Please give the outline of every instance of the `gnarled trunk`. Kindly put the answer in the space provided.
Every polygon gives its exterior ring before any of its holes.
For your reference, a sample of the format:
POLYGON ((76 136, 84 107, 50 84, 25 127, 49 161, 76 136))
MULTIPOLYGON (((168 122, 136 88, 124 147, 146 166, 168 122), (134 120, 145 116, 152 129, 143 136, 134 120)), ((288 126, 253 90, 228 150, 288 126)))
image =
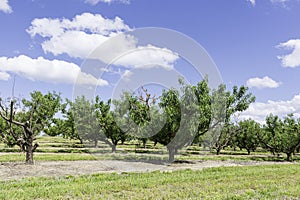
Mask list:
POLYGON ((26 164, 34 164, 33 156, 32 145, 31 147, 27 147, 26 150, 26 164))
POLYGON ((26 155, 26 164, 34 164, 34 161, 33 156, 34 152, 39 145, 37 143, 33 145, 34 139, 34 135, 31 131, 27 130, 25 130, 26 134, 29 137, 25 139, 27 140, 26 141, 24 145, 23 143, 23 150, 25 151, 26 155))
POLYGON ((169 147, 168 145, 167 150, 168 148, 169 158, 169 162, 174 162, 175 158, 176 149, 172 147, 169 147))

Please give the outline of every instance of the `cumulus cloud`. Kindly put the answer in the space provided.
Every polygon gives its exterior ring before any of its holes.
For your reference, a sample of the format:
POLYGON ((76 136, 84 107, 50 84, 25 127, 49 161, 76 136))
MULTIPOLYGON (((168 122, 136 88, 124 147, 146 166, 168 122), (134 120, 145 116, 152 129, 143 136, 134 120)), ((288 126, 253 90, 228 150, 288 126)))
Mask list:
MULTIPOLYGON (((283 4, 287 3, 289 0, 270 0, 270 2, 274 4, 278 3, 283 4)), ((256 0, 246 0, 249 2, 254 6, 256 5, 256 0)))
POLYGON ((178 54, 174 53, 168 49, 166 48, 159 48, 152 45, 149 45, 145 46, 139 46, 137 47, 132 51, 124 55, 115 61, 114 64, 123 66, 127 67, 142 68, 144 69, 156 67, 159 68, 163 68, 167 70, 169 70, 173 69, 173 66, 176 61, 179 57, 178 54))
POLYGON ((41 45, 45 53, 51 53, 57 55, 65 53, 72 57, 80 58, 84 58, 94 49, 100 44, 118 33, 130 30, 130 29, 118 16, 113 19, 107 19, 98 14, 83 13, 83 14, 75 16, 72 20, 66 19, 51 19, 47 18, 35 19, 32 21, 31 25, 26 31, 33 37, 37 35, 41 36, 44 40, 41 45))
POLYGON ((123 74, 121 76, 123 80, 128 81, 130 80, 130 78, 133 74, 134 73, 129 70, 125 70, 123 74))
POLYGON ((81 72, 80 67, 75 64, 60 60, 48 60, 42 57, 34 59, 24 55, 19 55, 21 56, 10 58, 4 57, 0 57, 0 71, 5 74, 0 73, 0 77, 7 77, 8 73, 14 73, 33 81, 41 81, 51 83, 60 83, 73 84, 75 83, 83 85, 96 85, 101 86, 108 85, 107 81, 101 79, 97 79, 92 75, 81 72))
POLYGON ((9 80, 10 76, 8 73, 4 72, 1 72, 0 70, 0 80, 4 80, 5 81, 9 80))
POLYGON ((254 7, 256 3, 256 1, 254 0, 246 0, 249 1, 254 7))
POLYGON ((0 0, 0 11, 3 11, 5 13, 11 13, 12 12, 12 8, 10 6, 8 2, 8 0, 0 0))
POLYGON ((272 3, 285 3, 289 1, 290 0, 271 0, 272 3))
POLYGON ((58 37, 54 37, 42 43, 42 47, 45 53, 51 53, 56 56, 65 53, 72 57, 79 58, 86 58, 91 52, 94 49, 100 44, 107 40, 107 37, 97 34, 88 34, 84 32, 80 31, 69 31, 64 33, 58 37))
MULTIPOLYGON (((71 57, 84 59, 88 57, 92 51, 96 49, 99 45, 103 44, 111 38, 121 33, 132 30, 129 26, 125 24, 121 18, 117 17, 113 19, 107 19, 98 14, 84 13, 76 16, 72 19, 52 19, 46 18, 38 19, 34 19, 27 31, 32 37, 39 36, 43 38, 44 40, 41 45, 45 53, 51 53, 54 55, 66 54, 71 57)), ((175 61, 179 58, 177 54, 165 48, 159 48, 151 45, 141 46, 138 45, 138 41, 132 36, 123 34, 123 36, 117 37, 114 39, 119 41, 114 43, 114 45, 108 45, 107 50, 99 56, 99 53, 95 59, 98 59, 107 64, 112 62, 111 58, 116 58, 114 65, 115 64, 123 67, 132 68, 148 68, 158 66, 168 69, 172 68, 175 61), (117 58, 120 54, 124 54, 124 52, 128 52, 120 58, 117 58)))
POLYGON ((277 46, 278 48, 282 48, 287 50, 291 50, 292 52, 289 54, 281 56, 278 56, 278 59, 280 59, 283 67, 290 67, 294 68, 295 67, 299 67, 300 65, 300 39, 292 39, 284 43, 282 43, 277 46))
POLYGON ((85 3, 90 3, 88 4, 94 5, 98 4, 100 2, 107 3, 109 4, 114 2, 128 4, 130 3, 130 0, 85 0, 85 3))
POLYGON ((272 114, 282 117, 286 116, 286 115, 294 112, 295 116, 299 116, 300 112, 300 94, 299 94, 295 96, 290 100, 284 101, 272 101, 270 100, 265 103, 258 102, 251 104, 247 110, 240 114, 240 118, 242 119, 246 119, 250 118, 255 120, 258 122, 263 123, 267 115, 272 114))
POLYGON ((276 88, 280 86, 282 84, 279 82, 277 82, 270 78, 271 77, 266 76, 262 78, 254 77, 256 78, 251 78, 246 82, 248 83, 246 83, 248 87, 252 88, 254 87, 259 89, 268 88, 276 88))

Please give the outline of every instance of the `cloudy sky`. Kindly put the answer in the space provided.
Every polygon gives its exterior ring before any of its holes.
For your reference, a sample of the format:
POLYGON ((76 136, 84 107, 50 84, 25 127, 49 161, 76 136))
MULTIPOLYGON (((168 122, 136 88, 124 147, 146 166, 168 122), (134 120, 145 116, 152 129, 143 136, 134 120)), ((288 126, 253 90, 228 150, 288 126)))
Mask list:
MULTIPOLYGON (((282 116, 288 113, 300 113, 300 86, 299 82, 300 68, 300 2, 296 0, 240 0, 236 1, 210 0, 192 0, 186 1, 160 0, 68 0, 63 1, 55 0, 0 0, 0 95, 4 98, 12 95, 11 89, 15 78, 15 96, 28 97, 29 91, 40 90, 44 92, 55 90, 61 92, 64 97, 72 98, 74 84, 97 87, 98 95, 108 98, 118 79, 131 80, 134 69, 153 69, 158 67, 168 72, 174 68, 186 76, 190 76, 191 82, 195 83, 200 79, 187 69, 188 64, 181 59, 179 54, 165 47, 151 44, 139 44, 137 39, 133 37, 121 37, 117 46, 111 49, 107 54, 130 51, 131 53, 116 60, 113 65, 99 69, 106 73, 102 77, 81 70, 82 64, 95 48, 121 33, 145 27, 161 27, 178 31, 192 38, 206 49, 216 64, 224 82, 229 89, 234 85, 247 85, 252 93, 257 97, 257 101, 241 117, 246 118, 250 117, 261 122, 267 114, 272 113, 282 116)), ((100 61, 107 66, 110 61, 104 58, 100 61)))

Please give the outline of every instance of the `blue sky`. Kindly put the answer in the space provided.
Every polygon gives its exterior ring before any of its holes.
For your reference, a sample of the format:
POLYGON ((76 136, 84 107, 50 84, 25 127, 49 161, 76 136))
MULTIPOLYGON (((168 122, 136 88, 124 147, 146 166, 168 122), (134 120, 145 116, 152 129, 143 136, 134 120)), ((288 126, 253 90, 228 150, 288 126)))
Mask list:
MULTIPOLYGON (((174 52, 162 51, 162 47, 151 46, 143 53, 134 55, 119 61, 117 65, 108 69, 103 77, 92 77, 80 72, 80 67, 89 52, 106 40, 119 33, 144 27, 161 27, 178 31, 192 38, 206 49, 216 64, 226 85, 230 88, 234 85, 247 85, 252 93, 257 97, 257 101, 240 117, 245 118, 251 117, 261 122, 267 114, 272 112, 281 116, 293 112, 300 117, 300 86, 299 82, 300 68, 300 2, 296 0, 239 0, 235 1, 211 0, 162 0, 71 0, 0 0, 0 92, 2 97, 10 96, 14 75, 16 80, 15 96, 28 97, 29 91, 38 90, 45 92, 54 90, 62 92, 63 97, 71 98, 74 82, 79 72, 82 76, 82 84, 96 85, 100 96, 109 97, 109 91, 113 89, 116 81, 129 75, 132 69, 140 68, 141 63, 136 58, 140 58, 144 61, 158 63, 163 69, 188 65, 174 52)), ((196 78, 186 68, 180 72, 186 74, 196 82, 196 78)), ((144 48, 131 41, 130 45, 137 45, 133 48, 144 48)))

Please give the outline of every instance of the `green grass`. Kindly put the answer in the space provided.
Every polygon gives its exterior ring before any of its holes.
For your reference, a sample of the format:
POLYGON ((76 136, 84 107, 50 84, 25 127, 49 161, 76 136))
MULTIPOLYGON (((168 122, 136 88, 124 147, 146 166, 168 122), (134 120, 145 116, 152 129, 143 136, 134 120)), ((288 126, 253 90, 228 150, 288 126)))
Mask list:
MULTIPOLYGON (((135 153, 123 151, 117 151, 117 153, 103 152, 105 153, 97 153, 93 152, 89 153, 77 153, 71 152, 67 150, 55 153, 42 153, 38 152, 34 153, 34 161, 65 161, 88 160, 129 160, 152 161, 168 161, 168 156, 166 151, 164 154, 155 154, 139 153, 135 153)), ((269 155, 239 155, 216 155, 212 154, 202 155, 189 155, 176 155, 176 160, 204 161, 210 160, 219 161, 228 161, 232 160, 237 161, 272 161, 281 162, 285 161, 285 156, 280 157, 269 155)), ((25 153, 0 153, 0 162, 19 162, 25 160, 25 153)), ((300 160, 300 156, 294 156, 294 161, 299 162, 300 160)))
MULTIPOLYGON (((94 156, 90 154, 78 153, 35 153, 34 156, 34 160, 37 161, 67 161, 86 160, 94 160, 98 159, 94 156)), ((1 154, 0 157, 0 162, 20 162, 24 161, 25 163, 25 154, 21 153, 8 153, 6 154, 1 154)))
POLYGON ((225 167, 205 169, 200 171, 192 171, 190 170, 171 172, 135 173, 109 174, 100 174, 76 177, 72 176, 68 176, 57 178, 32 178, 15 181, 0 182, 0 199, 300 199, 300 165, 296 164, 289 165, 280 165, 237 167, 225 167))
MULTIPOLYGON (((78 140, 72 140, 59 137, 39 136, 36 141, 41 145, 37 149, 34 158, 37 161, 77 160, 92 160, 96 159, 107 160, 115 159, 120 160, 162 160, 166 161, 168 158, 168 153, 165 146, 158 144, 154 147, 154 143, 149 141, 144 149, 140 141, 134 140, 125 142, 125 144, 117 146, 117 154, 112 154, 109 146, 103 143, 99 142, 99 148, 88 147, 82 144, 80 144, 78 140)), ((180 150, 180 154, 176 156, 176 159, 181 160, 219 160, 223 161, 227 160, 248 161, 285 161, 285 155, 280 156, 282 157, 273 156, 268 152, 262 151, 259 148, 257 152, 253 152, 248 156, 246 151, 235 151, 229 148, 222 151, 220 156, 217 156, 213 153, 203 149, 198 146, 191 146, 183 150, 180 150)), ((25 154, 21 153, 19 148, 17 146, 10 148, 0 143, 0 162, 7 162, 24 161, 25 157, 25 154)), ((294 161, 300 161, 300 154, 293 157, 294 161)))

